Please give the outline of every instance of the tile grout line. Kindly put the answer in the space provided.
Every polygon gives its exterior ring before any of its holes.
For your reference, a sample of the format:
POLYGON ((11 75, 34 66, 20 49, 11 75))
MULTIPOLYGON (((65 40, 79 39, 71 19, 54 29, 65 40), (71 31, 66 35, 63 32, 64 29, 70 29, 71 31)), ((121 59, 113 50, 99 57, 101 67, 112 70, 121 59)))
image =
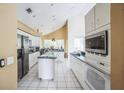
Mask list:
MULTIPOLYGON (((62 87, 64 89, 65 87, 65 90, 68 90, 69 86, 68 88, 67 83, 68 82, 70 81, 66 80, 66 77, 70 76, 72 80, 69 82, 73 82, 75 86, 73 87, 71 87, 77 89, 76 82, 77 82, 79 81, 74 81, 74 77, 76 80, 76 76, 75 78, 73 74, 74 74, 69 68, 68 70, 66 66, 65 68, 65 63, 66 65, 65 61, 60 63, 55 63, 55 67, 56 65, 55 69, 56 67, 55 72, 56 80, 54 81, 56 85, 55 86, 56 90, 59 89, 59 87, 58 83, 62 82, 66 84, 64 84, 65 86, 62 85, 60 88, 61 89, 62 87), (67 69, 67 71, 69 72, 65 73, 67 69), (60 80, 57 78, 60 77, 60 80), (57 70, 57 74, 56 72, 57 70), (62 77, 62 81, 61 79, 62 77)), ((40 87, 39 87, 41 82, 43 81, 39 82, 41 81, 38 81, 37 80, 36 76, 37 78, 37 68, 36 70, 37 65, 35 65, 34 68, 33 67, 31 71, 28 71, 30 72, 26 75, 26 79, 24 76, 24 79, 23 84, 27 79, 30 83, 29 85, 27 85, 26 84, 27 89, 31 87, 33 90, 33 88, 40 89, 40 87), (34 81, 35 83, 35 79, 37 83, 38 82, 38 83, 39 84, 35 86, 34 84, 34 86, 32 85, 30 86, 31 83, 32 84, 34 81), (31 75, 33 79, 29 80, 28 80, 31 75)), ((48 91, 50 82, 49 80, 47 84, 49 84, 45 87, 41 87, 43 88, 47 88, 48 91)), ((53 89, 53 86, 52 87, 53 89)))

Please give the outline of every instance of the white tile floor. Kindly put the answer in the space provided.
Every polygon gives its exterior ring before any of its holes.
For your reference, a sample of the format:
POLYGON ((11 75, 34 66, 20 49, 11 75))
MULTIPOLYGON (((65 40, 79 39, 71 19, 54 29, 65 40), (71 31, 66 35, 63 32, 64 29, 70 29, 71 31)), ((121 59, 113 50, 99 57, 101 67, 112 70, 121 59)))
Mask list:
POLYGON ((66 61, 61 62, 57 61, 55 64, 55 76, 54 80, 42 80, 38 79, 38 64, 37 64, 33 67, 32 68, 26 76, 18 83, 18 88, 16 89, 21 90, 83 90, 83 89, 80 85, 72 71, 68 68, 67 69, 66 62, 66 61))

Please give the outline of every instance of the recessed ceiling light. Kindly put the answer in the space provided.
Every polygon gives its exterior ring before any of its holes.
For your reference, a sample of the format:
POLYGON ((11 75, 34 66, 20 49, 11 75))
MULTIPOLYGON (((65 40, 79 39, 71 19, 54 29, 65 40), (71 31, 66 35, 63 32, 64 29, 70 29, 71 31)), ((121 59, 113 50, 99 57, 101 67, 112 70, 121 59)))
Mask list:
POLYGON ((75 8, 75 6, 72 6, 71 9, 75 8))
POLYGON ((35 15, 31 16, 34 18, 37 16, 35 15))
POLYGON ((55 17, 55 15, 51 16, 54 17, 55 17))
POLYGON ((54 4, 50 4, 50 6, 54 6, 54 4))
POLYGON ((54 19, 56 18, 52 19, 54 21, 57 19, 54 19))
POLYGON ((40 26, 43 27, 43 25, 40 26))

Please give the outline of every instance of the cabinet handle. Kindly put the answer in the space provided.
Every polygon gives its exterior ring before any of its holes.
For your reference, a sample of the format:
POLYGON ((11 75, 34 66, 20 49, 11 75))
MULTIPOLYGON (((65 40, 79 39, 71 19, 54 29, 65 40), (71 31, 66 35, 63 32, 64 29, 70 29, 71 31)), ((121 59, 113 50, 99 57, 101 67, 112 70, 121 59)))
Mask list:
POLYGON ((103 65, 105 64, 100 62, 100 65, 105 66, 103 65))

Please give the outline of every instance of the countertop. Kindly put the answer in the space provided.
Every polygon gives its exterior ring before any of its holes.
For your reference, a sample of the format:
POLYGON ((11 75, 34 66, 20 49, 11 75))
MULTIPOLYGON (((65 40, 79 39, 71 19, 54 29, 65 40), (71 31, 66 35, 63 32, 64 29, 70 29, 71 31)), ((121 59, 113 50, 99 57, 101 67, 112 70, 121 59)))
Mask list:
POLYGON ((44 54, 39 56, 38 58, 41 59, 39 58, 44 59, 56 59, 57 58, 55 54, 52 52, 47 52, 44 54))
POLYGON ((29 52, 29 54, 34 54, 32 53, 41 52, 39 51, 32 51, 34 52, 29 52))
POLYGON ((84 63, 85 63, 94 68, 105 74, 111 75, 110 74, 109 68, 108 70, 106 67, 104 67, 99 65, 92 62, 91 61, 93 60, 89 61, 91 60, 86 60, 88 59, 84 56, 83 55, 79 56, 73 53, 69 53, 79 60, 84 63))

